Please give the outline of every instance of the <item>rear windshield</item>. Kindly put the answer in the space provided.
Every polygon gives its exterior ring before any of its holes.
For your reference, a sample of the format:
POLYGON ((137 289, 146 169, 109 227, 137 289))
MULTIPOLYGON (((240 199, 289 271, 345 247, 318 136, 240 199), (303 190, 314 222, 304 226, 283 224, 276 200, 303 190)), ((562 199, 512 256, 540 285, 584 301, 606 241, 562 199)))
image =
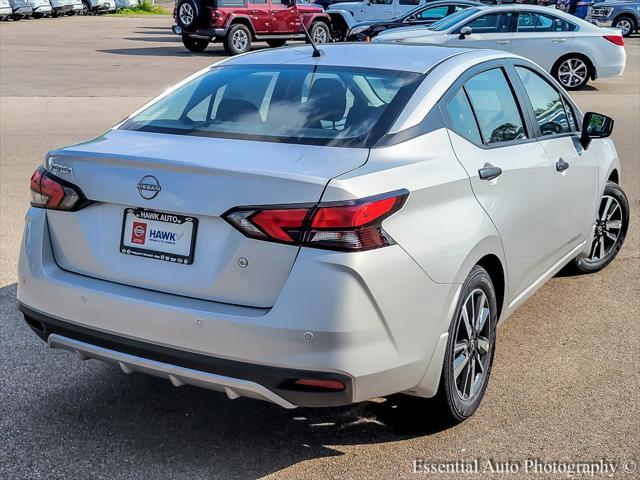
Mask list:
POLYGON ((120 129, 177 134, 307 144, 358 147, 369 147, 385 134, 424 76, 415 73, 348 67, 268 65, 214 66, 210 71, 185 84, 124 123, 120 129))

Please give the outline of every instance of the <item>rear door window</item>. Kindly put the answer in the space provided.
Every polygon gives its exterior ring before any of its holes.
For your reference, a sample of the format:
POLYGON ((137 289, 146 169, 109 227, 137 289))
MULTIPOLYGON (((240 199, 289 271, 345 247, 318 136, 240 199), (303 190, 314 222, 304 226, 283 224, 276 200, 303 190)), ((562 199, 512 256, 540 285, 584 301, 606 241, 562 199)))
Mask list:
MULTIPOLYGON (((512 23, 513 13, 509 12, 504 12, 502 13, 492 13, 480 16, 468 22, 465 26, 471 27, 473 33, 482 33, 486 34, 493 33, 507 33, 512 31, 512 23)), ((462 27, 455 32, 458 33, 462 27)))
POLYGON ((467 81, 464 87, 478 122, 483 143, 490 145, 519 140, 527 138, 522 116, 511 87, 502 68, 495 68, 478 74, 467 81))

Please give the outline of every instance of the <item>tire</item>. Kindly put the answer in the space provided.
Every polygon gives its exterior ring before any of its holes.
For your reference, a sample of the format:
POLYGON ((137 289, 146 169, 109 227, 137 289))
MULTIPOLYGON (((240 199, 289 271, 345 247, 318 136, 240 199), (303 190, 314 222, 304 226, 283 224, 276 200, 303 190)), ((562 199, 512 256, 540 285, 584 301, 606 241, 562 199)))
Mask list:
POLYGON ((23 18, 21 16, 17 15, 10 17, 15 21, 19 21, 23 18))
POLYGON ((251 47, 251 32, 244 24, 233 24, 230 28, 223 42, 225 51, 229 55, 238 55, 249 51, 251 47))
POLYGON ((577 55, 570 55, 560 59, 552 69, 552 76, 567 90, 578 90, 586 86, 591 76, 592 68, 591 63, 584 57, 577 55))
POLYGON ((82 4, 83 4, 82 16, 86 16, 91 14, 91 6, 89 2, 84 0, 83 0, 82 4))
POLYGON ((176 10, 176 23, 182 28, 188 31, 194 31, 199 27, 207 25, 207 17, 206 19, 207 10, 201 3, 199 0, 180 0, 177 5, 176 10))
POLYGON ((39 19, 43 17, 43 14, 39 13, 33 13, 32 16, 33 19, 39 19))
POLYGON ((591 249, 587 257, 581 257, 574 259, 573 263, 576 270, 581 273, 593 273, 605 268, 615 258, 622 247, 627 233, 629 222, 629 203, 625 193, 620 186, 612 182, 607 182, 598 210, 595 225, 595 229, 591 249))
POLYGON ((309 34, 316 44, 328 43, 331 39, 329 27, 323 22, 319 21, 313 23, 309 29, 309 34))
POLYGON ((199 53, 204 52, 210 42, 210 39, 201 39, 193 38, 186 34, 182 34, 182 39, 183 45, 190 51, 195 53, 199 53))
POLYGON ((267 45, 268 43, 269 47, 276 48, 284 46, 286 44, 286 40, 267 40, 267 45))
POLYGON ((613 21, 612 27, 620 29, 622 33, 623 37, 628 37, 637 30, 637 26, 636 22, 634 18, 628 15, 622 15, 613 21))
POLYGON ((442 371, 439 389, 436 398, 441 414, 447 422, 458 423, 470 417, 479 407, 487 387, 494 357, 497 320, 497 301, 494 286, 488 273, 481 266, 475 266, 469 274, 462 287, 457 307, 449 329, 449 336, 442 371))

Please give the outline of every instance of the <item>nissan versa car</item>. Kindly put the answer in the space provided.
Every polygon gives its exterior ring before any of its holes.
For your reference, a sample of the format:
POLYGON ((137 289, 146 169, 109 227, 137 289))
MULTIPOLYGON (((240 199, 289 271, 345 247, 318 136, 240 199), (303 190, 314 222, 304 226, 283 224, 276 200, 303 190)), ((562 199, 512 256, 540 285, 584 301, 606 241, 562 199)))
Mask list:
POLYGON ((124 373, 143 372, 167 378, 176 386, 189 384, 226 392, 230 399, 243 396, 267 400, 283 407, 344 405, 398 392, 441 399, 442 414, 459 422, 474 413, 486 390, 495 350, 496 326, 566 264, 582 272, 596 272, 613 260, 624 242, 630 207, 620 185, 620 163, 610 135, 614 120, 594 112, 584 114, 548 73, 526 59, 498 51, 427 46, 355 43, 323 45, 320 56, 309 46, 267 50, 222 61, 193 75, 94 140, 49 152, 31 179, 32 208, 28 211, 20 256, 18 298, 27 323, 50 346, 119 365, 124 373))

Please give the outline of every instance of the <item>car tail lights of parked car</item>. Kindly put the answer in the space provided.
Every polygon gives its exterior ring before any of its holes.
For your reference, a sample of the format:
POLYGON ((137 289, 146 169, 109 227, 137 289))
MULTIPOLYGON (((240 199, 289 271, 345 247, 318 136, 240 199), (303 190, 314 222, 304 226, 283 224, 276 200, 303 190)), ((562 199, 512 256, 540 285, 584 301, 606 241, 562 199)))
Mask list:
POLYGON ((624 46, 624 41, 622 35, 606 35, 602 37, 618 46, 624 46))
POLYGON ((395 243, 382 228, 382 221, 398 211, 404 204, 408 195, 406 189, 381 195, 353 201, 321 203, 317 205, 261 206, 235 208, 225 213, 224 218, 247 237, 268 241, 341 251, 364 251, 382 247, 395 243))
POLYGON ((31 205, 34 207, 58 210, 75 211, 86 206, 89 202, 79 188, 55 176, 40 166, 33 174, 30 181, 31 201, 31 205))

